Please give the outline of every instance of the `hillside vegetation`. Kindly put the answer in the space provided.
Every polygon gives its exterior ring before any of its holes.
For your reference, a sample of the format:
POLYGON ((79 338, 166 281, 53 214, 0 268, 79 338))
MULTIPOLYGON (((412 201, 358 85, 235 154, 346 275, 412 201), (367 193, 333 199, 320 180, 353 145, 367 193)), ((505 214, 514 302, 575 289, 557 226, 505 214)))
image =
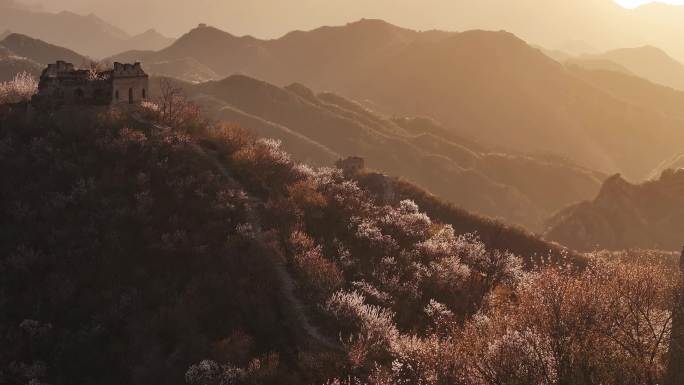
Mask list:
MULTIPOLYGON (((382 195, 346 176, 340 168, 315 168, 292 161, 275 140, 258 139, 238 127, 209 124, 188 105, 182 115, 171 115, 165 107, 146 103, 138 111, 98 110, 68 110, 26 119, 21 109, 4 109, 0 118, 0 169, 5 181, 0 188, 0 272, 5 278, 0 283, 0 379, 2 383, 103 384, 145 384, 154 383, 204 385, 233 384, 498 384, 506 382, 541 384, 659 384, 667 364, 672 305, 677 282, 671 266, 653 259, 614 261, 610 256, 594 255, 582 263, 572 254, 565 260, 552 248, 548 263, 533 259, 541 241, 507 245, 499 239, 499 248, 490 248, 474 235, 460 232, 465 218, 450 208, 444 222, 426 215, 414 201, 400 197, 386 204, 382 195)), ((429 210, 439 212, 433 197, 422 198, 429 210)), ((405 185, 400 194, 421 196, 405 185)))

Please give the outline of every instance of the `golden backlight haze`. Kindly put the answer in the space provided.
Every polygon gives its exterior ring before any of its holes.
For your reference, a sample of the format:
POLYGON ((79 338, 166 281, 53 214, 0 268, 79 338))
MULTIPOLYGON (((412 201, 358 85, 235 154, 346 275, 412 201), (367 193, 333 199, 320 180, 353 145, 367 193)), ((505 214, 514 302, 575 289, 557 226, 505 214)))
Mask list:
MULTIPOLYGON (((655 2, 651 0, 616 0, 617 3, 627 8, 634 8, 646 4, 655 2)), ((666 1, 661 1, 662 3, 673 4, 677 5, 684 4, 684 1, 680 0, 664 0, 666 1)))
MULTIPOLYGON (((404 27, 419 29, 439 29, 460 31, 470 29, 509 30, 533 44, 540 44, 550 48, 565 48, 569 42, 580 43, 587 50, 601 50, 627 46, 654 45, 661 47, 680 59, 684 59, 684 48, 678 41, 684 27, 684 7, 659 3, 654 3, 633 9, 626 9, 645 4, 646 0, 519 0, 515 1, 501 0, 267 0, 236 1, 232 0, 121 0, 117 1, 97 0, 32 0, 47 10, 54 11, 70 10, 80 13, 94 13, 106 20, 132 33, 138 33, 153 27, 165 34, 178 37, 199 23, 206 23, 238 35, 251 35, 263 38, 278 37, 292 30, 313 28, 323 25, 342 24, 362 18, 379 18, 404 27)), ((682 0, 668 0, 672 5, 682 0)))

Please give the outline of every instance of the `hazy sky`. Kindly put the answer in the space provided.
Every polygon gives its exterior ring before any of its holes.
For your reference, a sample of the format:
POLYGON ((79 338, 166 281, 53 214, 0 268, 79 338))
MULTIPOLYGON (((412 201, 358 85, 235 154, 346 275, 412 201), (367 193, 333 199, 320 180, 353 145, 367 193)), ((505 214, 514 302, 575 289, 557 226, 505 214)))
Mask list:
MULTIPOLYGON (((652 0, 614 0, 618 3, 628 8, 632 8, 640 6, 648 3, 655 2, 652 0)), ((679 5, 684 4, 684 0, 664 0, 660 2, 679 5)))
MULTIPOLYGON (((170 36, 178 36, 201 22, 207 23, 236 34, 249 34, 259 37, 276 37, 294 29, 310 29, 321 25, 340 24, 364 17, 384 19, 403 26, 419 29, 437 28, 459 30, 479 25, 466 25, 454 21, 456 14, 468 12, 474 7, 479 8, 478 1, 430 0, 24 0, 24 2, 38 4, 51 11, 71 10, 80 13, 94 12, 106 20, 132 33, 138 33, 153 27, 170 36)), ((570 0, 570 2, 589 1, 603 5, 615 1, 626 7, 634 7, 651 1, 647 0, 570 0)), ((684 4, 684 0, 667 0, 663 2, 684 4)), ((525 6, 526 0, 502 0, 518 2, 525 6)))

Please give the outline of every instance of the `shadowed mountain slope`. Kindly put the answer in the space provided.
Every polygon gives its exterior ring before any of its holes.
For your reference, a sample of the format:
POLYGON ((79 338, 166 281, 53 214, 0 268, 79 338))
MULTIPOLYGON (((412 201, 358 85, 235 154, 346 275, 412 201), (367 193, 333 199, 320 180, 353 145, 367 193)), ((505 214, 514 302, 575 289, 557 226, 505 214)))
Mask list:
POLYGON ((11 80, 18 74, 25 71, 35 77, 39 76, 43 69, 42 65, 32 60, 18 56, 5 47, 0 44, 0 82, 11 80))
POLYGON ((157 49, 164 48, 172 44, 175 39, 167 37, 163 35, 154 29, 150 29, 142 33, 133 36, 126 40, 124 45, 126 50, 136 50, 157 49))
POLYGON ((70 12, 51 13, 31 10, 9 4, 0 4, 0 25, 14 32, 27 35, 61 46, 67 47, 94 58, 102 58, 124 50, 137 49, 161 49, 172 43, 173 39, 167 38, 154 31, 149 31, 136 36, 131 36, 124 31, 106 22, 93 14, 81 15, 70 12))
POLYGON ((298 159, 321 165, 331 165, 335 160, 349 156, 363 156, 369 167, 393 175, 402 176, 441 197, 469 210, 523 225, 537 231, 546 217, 566 205, 588 198, 596 193, 603 175, 578 166, 565 160, 493 152, 471 142, 462 140, 432 120, 423 118, 405 118, 389 119, 367 109, 355 102, 331 93, 316 94, 304 86, 297 84, 282 88, 244 76, 233 76, 220 81, 185 87, 216 119, 237 123, 255 130, 261 135, 283 140, 283 147, 298 159))
POLYGON ((88 63, 90 59, 69 49, 58 46, 24 35, 14 33, 9 35, 4 40, 0 41, 0 45, 5 47, 11 51, 15 55, 27 58, 33 61, 44 65, 55 62, 59 60, 65 61, 80 66, 88 63))
POLYGON ((684 169, 664 171, 659 179, 637 185, 631 184, 618 175, 612 177, 606 180, 598 196, 592 201, 583 202, 562 210, 550 220, 546 237, 578 250, 607 249, 617 250, 630 248, 676 250, 680 249, 684 230, 684 169))
POLYGON ((556 60, 563 64, 567 67, 579 67, 588 70, 601 70, 615 72, 627 75, 631 75, 634 76, 634 74, 625 67, 615 62, 605 59, 587 59, 570 58, 563 60, 556 60))
POLYGON ((350 93, 358 98, 368 98, 382 106, 390 106, 392 112, 401 111, 408 114, 428 114, 467 136, 477 138, 487 144, 525 151, 542 151, 562 154, 602 171, 620 170, 631 178, 641 178, 661 159, 663 153, 670 154, 683 142, 684 122, 661 113, 627 103, 578 79, 563 67, 510 34, 480 31, 471 31, 434 43, 416 45, 381 63, 367 76, 362 76, 350 93), (415 97, 404 97, 408 89, 415 97))
POLYGON ((574 75, 626 102, 661 114, 665 116, 670 116, 680 119, 684 119, 684 92, 673 88, 657 84, 637 76, 604 69, 591 70, 582 68, 571 64, 568 68, 574 75))
POLYGON ((580 59, 593 60, 605 60, 613 62, 627 69, 636 75, 644 78, 659 84, 681 90, 684 90, 684 65, 671 57, 665 52, 657 47, 649 46, 642 47, 618 49, 595 55, 585 55, 580 59))

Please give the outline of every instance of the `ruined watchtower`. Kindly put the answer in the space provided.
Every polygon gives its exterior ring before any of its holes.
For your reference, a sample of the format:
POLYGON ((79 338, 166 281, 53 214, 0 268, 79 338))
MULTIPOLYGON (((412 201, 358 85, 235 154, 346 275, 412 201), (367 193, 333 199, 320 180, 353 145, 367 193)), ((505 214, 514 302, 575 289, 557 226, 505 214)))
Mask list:
POLYGON ((93 69, 78 69, 72 64, 61 61, 48 65, 41 75, 37 93, 32 100, 32 104, 39 107, 59 107, 65 105, 98 105, 103 106, 120 103, 134 104, 149 98, 149 78, 142 68, 141 63, 129 64, 115 63, 112 69, 101 71, 93 69))
POLYGON ((113 70, 111 72, 111 78, 113 93, 113 102, 136 103, 149 98, 149 78, 142 68, 141 64, 137 62, 133 64, 124 64, 115 62, 113 70))

